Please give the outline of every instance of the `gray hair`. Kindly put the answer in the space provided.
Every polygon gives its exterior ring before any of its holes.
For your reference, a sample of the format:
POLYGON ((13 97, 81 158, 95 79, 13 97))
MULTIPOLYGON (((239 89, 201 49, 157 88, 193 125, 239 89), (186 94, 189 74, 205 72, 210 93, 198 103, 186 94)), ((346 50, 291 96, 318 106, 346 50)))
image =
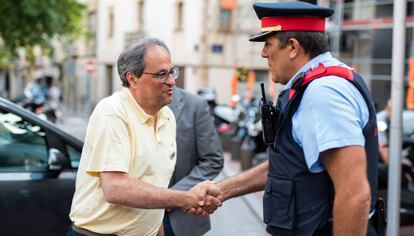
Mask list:
POLYGON ((170 54, 168 48, 164 42, 158 39, 154 38, 143 38, 126 49, 121 53, 117 61, 118 73, 122 82, 122 86, 129 87, 129 85, 126 74, 129 72, 133 73, 135 76, 139 77, 143 74, 146 64, 144 57, 146 53, 148 48, 153 45, 157 45, 163 47, 170 54))

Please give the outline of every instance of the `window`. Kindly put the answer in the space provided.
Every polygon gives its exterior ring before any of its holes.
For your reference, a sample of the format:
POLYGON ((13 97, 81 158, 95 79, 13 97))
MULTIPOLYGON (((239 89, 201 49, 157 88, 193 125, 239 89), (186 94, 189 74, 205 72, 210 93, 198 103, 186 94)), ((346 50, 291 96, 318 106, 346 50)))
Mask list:
POLYGON ((0 110, 0 172, 21 172, 44 171, 48 169, 48 157, 45 133, 40 127, 24 120, 20 117, 6 111, 0 110))
POLYGON ((89 11, 88 20, 88 28, 90 32, 93 35, 91 36, 95 36, 96 34, 96 30, 97 32, 96 27, 97 27, 96 22, 96 11, 91 11, 90 13, 89 11))
POLYGON ((110 7, 108 13, 108 38, 112 38, 114 31, 114 16, 113 7, 110 7))
POLYGON ((177 16, 176 14, 176 30, 182 30, 183 28, 183 1, 182 3, 181 1, 176 4, 176 10, 177 8, 176 12, 177 16))
POLYGON ((221 8, 220 11, 220 22, 219 29, 222 30, 230 30, 231 24, 232 10, 225 9, 221 8))
POLYGON ((223 45, 221 44, 213 44, 211 47, 211 51, 214 53, 222 53, 223 51, 223 45))
POLYGON ((138 31, 144 31, 144 9, 145 1, 143 0, 139 0, 137 1, 137 5, 138 23, 138 31))
POLYGON ((113 88, 112 83, 113 85, 113 66, 111 65, 106 65, 105 69, 106 75, 106 95, 108 95, 108 96, 112 94, 113 88))
POLYGON ((175 82, 177 87, 184 88, 185 80, 185 67, 181 66, 179 66, 179 71, 180 71, 178 79, 175 82))
POLYGON ((87 40, 88 49, 88 54, 92 56, 95 56, 96 54, 96 44, 94 39, 96 38, 96 34, 97 30, 96 29, 97 25, 96 18, 96 11, 90 11, 88 17, 88 25, 90 40, 87 40))

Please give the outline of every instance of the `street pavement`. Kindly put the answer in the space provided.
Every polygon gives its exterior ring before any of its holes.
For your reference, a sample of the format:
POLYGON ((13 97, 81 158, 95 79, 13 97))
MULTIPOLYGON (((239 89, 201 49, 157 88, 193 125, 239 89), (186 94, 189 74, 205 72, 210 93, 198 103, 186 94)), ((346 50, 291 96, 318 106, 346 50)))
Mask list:
MULTIPOLYGON (((215 211, 215 212, 211 217, 211 230, 204 235, 208 236, 231 236, 235 235, 242 236, 260 236, 269 235, 265 230, 265 225, 262 219, 262 193, 256 193, 254 194, 249 194, 241 197, 235 198, 225 201, 221 207, 215 211)), ((235 175, 240 172, 240 162, 232 161, 229 154, 225 153, 224 155, 225 159, 225 164, 222 173, 217 177, 215 181, 218 181, 224 178, 235 175)))
POLYGON ((84 116, 65 116, 62 121, 58 121, 56 125, 60 128, 72 135, 83 141, 86 133, 86 129, 88 120, 88 118, 84 116))
MULTIPOLYGON (((261 198, 262 194, 258 193, 254 194, 251 194, 241 197, 228 200, 211 216, 211 230, 204 235, 209 236, 231 236, 235 235, 242 236, 260 236, 268 235, 265 230, 265 226, 262 220, 262 205, 261 198)), ((65 115, 63 119, 57 123, 57 126, 69 133, 82 140, 84 140, 88 120, 88 116, 84 115, 72 115, 65 115)), ((240 172, 239 162, 232 161, 229 154, 225 152, 225 164, 222 173, 217 177, 217 181, 226 177, 234 175, 240 172)))

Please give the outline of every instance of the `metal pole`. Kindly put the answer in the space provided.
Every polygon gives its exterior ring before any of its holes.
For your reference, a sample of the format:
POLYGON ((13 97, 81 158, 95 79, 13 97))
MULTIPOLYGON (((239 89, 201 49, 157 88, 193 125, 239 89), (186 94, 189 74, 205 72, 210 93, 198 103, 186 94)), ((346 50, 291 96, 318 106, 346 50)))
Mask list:
MULTIPOLYGON (((201 86, 208 86, 209 83, 208 78, 208 60, 209 46, 208 48, 209 24, 208 26, 209 21, 205 19, 209 19, 209 10, 210 3, 209 5, 209 0, 204 0, 203 3, 203 14, 202 23, 201 25, 202 29, 200 37, 200 61, 199 74, 201 81, 201 86)), ((197 85, 200 86, 200 84, 197 85)))
POLYGON ((394 18, 393 36, 392 67, 392 89, 391 94, 392 110, 391 123, 389 175, 388 184, 388 212, 387 217, 388 221, 387 234, 389 236, 395 236, 399 235, 399 214, 400 204, 401 182, 401 157, 402 117, 403 93, 404 70, 405 34, 406 6, 406 0, 396 0, 394 3, 393 19, 394 18))
POLYGON ((331 51, 336 57, 339 57, 340 55, 340 45, 341 31, 341 27, 343 16, 343 11, 344 5, 343 0, 336 0, 335 15, 334 21, 335 23, 335 28, 333 32, 331 51))

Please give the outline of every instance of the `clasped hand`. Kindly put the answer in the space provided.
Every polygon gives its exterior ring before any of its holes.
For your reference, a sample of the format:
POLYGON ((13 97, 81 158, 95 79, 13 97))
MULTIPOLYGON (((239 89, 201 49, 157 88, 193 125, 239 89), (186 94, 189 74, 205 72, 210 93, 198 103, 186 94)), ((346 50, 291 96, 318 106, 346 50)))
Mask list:
POLYGON ((206 216, 213 213, 218 207, 222 205, 222 193, 220 189, 217 185, 210 181, 205 181, 198 184, 188 191, 197 196, 198 202, 198 206, 183 210, 188 213, 200 216, 206 216))

